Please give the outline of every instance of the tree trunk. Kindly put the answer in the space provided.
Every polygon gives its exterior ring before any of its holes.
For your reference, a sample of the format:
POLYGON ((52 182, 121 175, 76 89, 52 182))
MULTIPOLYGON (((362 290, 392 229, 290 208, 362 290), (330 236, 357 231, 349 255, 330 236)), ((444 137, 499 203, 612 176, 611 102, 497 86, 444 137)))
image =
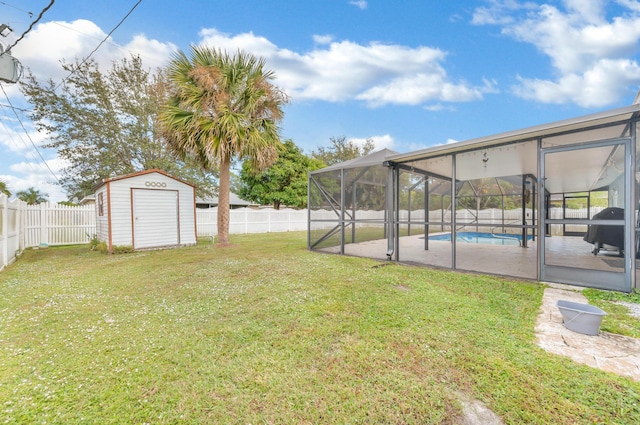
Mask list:
POLYGON ((229 232, 230 210, 229 196, 230 186, 230 158, 225 158, 219 165, 219 186, 217 219, 218 235, 218 245, 223 246, 229 245, 229 232))

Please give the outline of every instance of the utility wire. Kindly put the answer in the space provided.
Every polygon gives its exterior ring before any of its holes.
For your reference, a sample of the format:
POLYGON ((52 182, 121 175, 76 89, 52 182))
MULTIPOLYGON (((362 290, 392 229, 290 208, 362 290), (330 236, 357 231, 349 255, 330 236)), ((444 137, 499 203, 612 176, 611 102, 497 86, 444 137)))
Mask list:
MULTIPOLYGON (((13 106, 3 86, 0 83, 0 87, 9 105, 34 149, 38 154, 43 163, 58 183, 60 184, 60 181, 56 175, 51 169, 46 161, 33 141, 16 111, 17 108, 13 106)), ((84 58, 80 65, 84 64, 108 39, 113 34, 138 6, 142 0, 138 0, 134 6, 129 11, 111 31, 107 35, 89 55, 84 58)), ((42 17, 50 7, 54 4, 55 0, 51 0, 50 4, 43 9, 37 18, 21 36, 10 46, 4 52, 8 51, 24 38, 24 37, 42 17)), ((76 71, 72 70, 69 75, 62 80, 55 88, 54 91, 76 71)), ((1 4, 7 4, 3 2, 0 2, 1 4)))
POLYGON ((17 110, 22 112, 29 113, 33 111, 17 107, 12 107, 12 106, 0 103, 0 107, 11 107, 15 110, 17 110))
MULTIPOLYGON (((27 148, 27 152, 29 152, 31 157, 34 161, 34 162, 38 162, 38 160, 35 156, 33 152, 31 151, 29 146, 23 138, 18 136, 20 140, 25 146, 27 148)), ((6 133, 11 140, 14 143, 14 139, 12 134, 12 130, 10 130, 4 122, 3 120, 0 120, 0 124, 5 128, 6 133)), ((31 169, 35 172, 36 171, 33 166, 31 162, 26 162, 30 169, 31 169)), ((6 105, 0 104, 0 107, 2 107, 4 113, 4 107, 5 109, 6 105)), ((9 118, 9 117, 5 112, 4 117, 9 118)))
MULTIPOLYGON (((43 163, 58 183, 60 184, 60 181, 56 175, 51 169, 46 161, 33 141, 16 111, 17 108, 13 106, 3 86, 0 83, 0 87, 9 105, 34 149, 38 154, 43 163)), ((131 14, 143 0, 138 0, 134 6, 129 11, 98 45, 97 47, 86 56, 80 64, 80 66, 84 64, 109 38, 131 14)), ((37 18, 19 38, 4 51, 7 52, 23 39, 26 34, 30 32, 35 25, 39 22, 42 17, 54 4, 55 0, 52 0, 40 13, 37 18)), ((55 88, 54 91, 76 71, 72 70, 69 75, 62 80, 55 88)), ((0 1, 0 3, 7 5, 5 3, 0 1)))
POLYGON ((56 0, 51 0, 49 4, 42 10, 38 16, 35 21, 33 21, 25 32, 14 42, 4 51, 7 52, 17 45, 17 43, 21 41, 27 33, 29 33, 32 29, 40 20, 43 16, 53 5, 55 1, 56 0))
POLYGON ((16 6, 3 1, 0 1, 0 4, 13 8, 17 10, 28 14, 31 19, 33 17, 33 13, 29 11, 22 9, 16 6))
POLYGON ((38 154, 43 163, 58 183, 60 185, 60 181, 56 175, 51 169, 46 161, 33 141, 25 127, 22 121, 18 115, 9 98, 5 91, 4 86, 0 84, 0 88, 2 88, 2 91, 7 101, 14 113, 17 119, 30 142, 33 147, 38 154))
POLYGON ((120 26, 130 15, 137 7, 141 2, 143 0, 138 0, 137 2, 129 11, 120 21, 106 36, 98 45, 94 50, 89 53, 89 55, 84 58, 80 64, 67 75, 54 89, 54 91, 58 89, 70 76, 74 74, 75 70, 79 68, 86 63, 89 58, 99 49, 120 26))

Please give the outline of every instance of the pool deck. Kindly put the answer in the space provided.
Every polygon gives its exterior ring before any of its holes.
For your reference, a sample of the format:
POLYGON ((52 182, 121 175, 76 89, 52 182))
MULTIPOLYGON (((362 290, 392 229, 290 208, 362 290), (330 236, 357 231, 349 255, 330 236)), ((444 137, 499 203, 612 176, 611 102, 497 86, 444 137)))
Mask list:
MULTIPOLYGON (((534 280, 538 280, 537 249, 537 241, 528 241, 527 247, 466 243, 456 243, 455 268, 460 271, 467 271, 501 275, 534 280)), ((598 270, 622 272, 621 260, 616 253, 601 252, 597 255, 592 254, 593 245, 587 243, 579 237, 561 237, 555 236, 545 238, 545 249, 548 264, 559 265, 598 270)), ((425 239, 419 235, 400 237, 398 254, 401 262, 444 268, 452 268, 452 245, 450 241, 428 241, 429 249, 425 251, 425 239)), ((345 245, 345 254, 382 260, 387 260, 387 240, 375 240, 345 245)), ((324 252, 339 253, 338 246, 319 250, 324 252)))

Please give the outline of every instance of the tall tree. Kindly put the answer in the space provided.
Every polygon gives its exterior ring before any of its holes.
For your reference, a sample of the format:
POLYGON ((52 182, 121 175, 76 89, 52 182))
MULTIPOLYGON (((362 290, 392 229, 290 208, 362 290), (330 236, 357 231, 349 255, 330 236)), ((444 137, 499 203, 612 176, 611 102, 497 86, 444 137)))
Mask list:
POLYGON ((230 165, 233 159, 243 160, 256 170, 263 170, 274 162, 282 145, 277 124, 283 117, 282 108, 287 101, 287 95, 271 83, 275 73, 265 69, 264 59, 239 51, 234 55, 205 46, 191 46, 189 56, 181 51, 175 52, 166 71, 175 88, 169 101, 161 114, 165 137, 170 148, 182 158, 194 160, 206 169, 212 169, 217 165, 219 169, 218 244, 228 245, 230 165))
POLYGON ((282 205, 298 208, 304 208, 307 204, 308 182, 308 172, 323 168, 325 164, 316 159, 306 156, 298 146, 291 140, 286 140, 284 144, 285 148, 273 165, 261 172, 256 172, 247 164, 243 164, 240 175, 241 185, 238 195, 242 198, 264 205, 272 204, 276 210, 282 205))
POLYGON ((8 198, 9 197, 13 194, 10 191, 6 182, 2 180, 0 180, 0 192, 1 194, 5 194, 8 198))
POLYGON ((36 205, 47 201, 48 195, 39 191, 32 187, 31 187, 26 190, 17 192, 16 195, 17 198, 25 202, 29 205, 36 205))
POLYGON ((318 150, 312 152, 311 156, 323 162, 328 166, 367 155, 375 149, 375 144, 372 139, 367 139, 365 143, 360 146, 351 140, 347 140, 345 136, 341 136, 339 137, 331 137, 330 140, 331 145, 328 147, 318 147, 318 150))
POLYGON ((94 185, 104 178, 132 173, 146 169, 158 168, 196 185, 200 194, 209 195, 215 190, 215 176, 212 169, 205 171, 199 165, 179 160, 167 149, 158 126, 158 110, 168 97, 168 84, 166 76, 161 72, 152 73, 144 68, 140 57, 134 56, 113 63, 108 72, 101 72, 95 61, 62 63, 64 70, 70 74, 61 85, 51 80, 41 84, 31 72, 22 80, 21 89, 33 107, 31 118, 38 130, 47 134, 50 140, 44 147, 56 149, 59 156, 70 165, 63 170, 61 184, 71 199, 79 199, 92 192, 94 185))

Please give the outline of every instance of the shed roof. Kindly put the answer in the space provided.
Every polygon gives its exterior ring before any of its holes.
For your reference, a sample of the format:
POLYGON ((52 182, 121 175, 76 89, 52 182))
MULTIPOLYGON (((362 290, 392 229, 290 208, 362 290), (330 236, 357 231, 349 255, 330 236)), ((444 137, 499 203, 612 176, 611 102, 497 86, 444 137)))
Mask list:
POLYGON ((196 186, 191 183, 178 178, 169 174, 165 171, 158 169, 154 168, 124 175, 106 178, 99 183, 95 186, 94 190, 96 190, 103 186, 106 183, 125 179, 153 173, 158 173, 175 180, 195 188, 196 186))

